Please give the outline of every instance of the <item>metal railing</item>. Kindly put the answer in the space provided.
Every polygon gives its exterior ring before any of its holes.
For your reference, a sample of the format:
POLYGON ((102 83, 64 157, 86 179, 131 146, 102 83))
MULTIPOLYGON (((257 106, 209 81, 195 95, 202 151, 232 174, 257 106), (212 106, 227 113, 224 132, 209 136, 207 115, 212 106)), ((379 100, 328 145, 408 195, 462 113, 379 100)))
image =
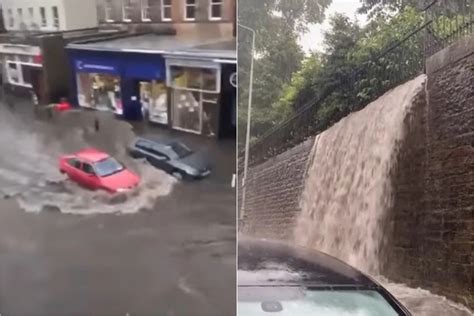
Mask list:
POLYGON ((341 74, 333 83, 308 102, 300 106, 296 105, 297 111, 290 117, 283 122, 269 130, 250 147, 250 164, 255 165, 281 153, 328 128, 338 121, 352 112, 360 109, 376 99, 389 90, 415 76, 424 72, 426 58, 434 54, 462 36, 473 33, 473 0, 454 0, 455 6, 452 1, 437 0, 432 2, 423 10, 425 15, 424 22, 399 40, 390 44, 378 55, 369 58, 350 71, 341 74), (331 109, 330 113, 323 113, 322 108, 331 109))

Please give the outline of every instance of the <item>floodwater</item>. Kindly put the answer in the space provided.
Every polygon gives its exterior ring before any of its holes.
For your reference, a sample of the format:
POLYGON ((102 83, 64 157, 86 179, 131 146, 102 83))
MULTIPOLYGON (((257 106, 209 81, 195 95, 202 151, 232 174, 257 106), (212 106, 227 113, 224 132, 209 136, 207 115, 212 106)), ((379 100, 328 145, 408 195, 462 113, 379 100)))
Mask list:
POLYGON ((235 315, 235 192, 231 186, 232 175, 235 171, 235 140, 217 142, 187 135, 176 134, 157 128, 140 128, 118 120, 109 113, 89 112, 64 113, 36 120, 29 103, 18 100, 13 111, 0 104, 0 191, 3 197, 0 197, 0 315, 25 316, 95 315, 99 316, 124 315, 235 315), (142 176, 141 189, 134 194, 111 199, 100 193, 87 191, 72 183, 58 172, 57 163, 58 155, 93 146, 111 153, 142 176), (124 146, 139 132, 170 135, 183 141, 192 148, 205 150, 213 159, 216 168, 209 178, 198 182, 183 182, 140 162, 133 162, 125 156, 124 146), (94 119, 99 117, 100 127, 98 134, 94 128, 94 119))
MULTIPOLYGON (((424 88, 425 76, 421 76, 394 89, 360 111, 353 113, 317 137, 314 146, 305 186, 300 202, 301 212, 297 220, 293 238, 297 244, 330 254, 371 275, 380 275, 379 255, 385 241, 384 226, 386 215, 393 203, 390 173, 401 142, 404 136, 404 120, 412 107, 414 97, 424 88)), ((422 289, 414 289, 401 284, 395 284, 379 276, 387 288, 417 316, 439 315, 450 316, 472 315, 467 309, 439 296, 434 295, 422 289)))
POLYGON ((134 134, 129 123, 118 121, 108 113, 88 112, 73 112, 57 114, 50 120, 26 120, 21 116, 2 107, 0 115, 0 147, 5 154, 0 156, 0 192, 3 196, 14 197, 26 212, 39 212, 43 210, 56 210, 63 213, 80 214, 105 213, 133 213, 145 208, 151 207, 156 197, 168 195, 176 182, 173 177, 142 162, 136 162, 126 156, 125 148, 133 140, 134 134), (87 147, 94 147, 102 149, 116 157, 141 176, 141 185, 136 192, 115 197, 111 199, 107 193, 87 191, 67 179, 65 175, 58 174, 58 159, 60 155, 74 152, 87 147), (95 132, 95 118, 99 118, 99 131, 95 132))

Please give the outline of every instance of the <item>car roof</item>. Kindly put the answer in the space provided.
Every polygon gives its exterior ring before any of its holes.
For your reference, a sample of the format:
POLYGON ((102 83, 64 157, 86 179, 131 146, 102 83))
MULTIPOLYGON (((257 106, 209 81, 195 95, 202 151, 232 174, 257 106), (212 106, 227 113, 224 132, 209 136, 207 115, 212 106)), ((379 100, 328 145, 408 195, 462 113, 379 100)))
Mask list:
POLYGON ((250 238, 246 237, 239 237, 238 246, 238 286, 291 285, 361 287, 368 288, 379 287, 378 284, 358 270, 333 257, 321 252, 293 246, 281 242, 250 238))
POLYGON ((103 160, 110 157, 111 156, 106 153, 101 151, 94 148, 87 148, 79 151, 75 153, 75 157, 76 156, 81 159, 86 160, 93 163, 96 162, 103 160))
POLYGON ((164 136, 158 136, 152 135, 154 136, 144 136, 138 137, 136 138, 134 143, 136 143, 139 141, 151 142, 152 143, 166 147, 175 144, 185 144, 175 139, 163 137, 164 136))

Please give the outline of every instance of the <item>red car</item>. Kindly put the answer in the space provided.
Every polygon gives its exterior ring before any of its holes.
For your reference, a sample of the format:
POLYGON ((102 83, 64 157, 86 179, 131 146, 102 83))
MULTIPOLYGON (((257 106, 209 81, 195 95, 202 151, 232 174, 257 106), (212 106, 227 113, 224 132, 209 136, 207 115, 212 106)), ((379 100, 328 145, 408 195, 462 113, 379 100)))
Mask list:
POLYGON ((59 169, 61 173, 67 174, 70 179, 83 186, 90 189, 95 190, 101 189, 111 193, 122 192, 130 190, 134 188, 138 185, 140 178, 135 174, 127 169, 114 158, 105 153, 93 148, 89 148, 80 151, 74 154, 62 156, 59 162, 59 169))

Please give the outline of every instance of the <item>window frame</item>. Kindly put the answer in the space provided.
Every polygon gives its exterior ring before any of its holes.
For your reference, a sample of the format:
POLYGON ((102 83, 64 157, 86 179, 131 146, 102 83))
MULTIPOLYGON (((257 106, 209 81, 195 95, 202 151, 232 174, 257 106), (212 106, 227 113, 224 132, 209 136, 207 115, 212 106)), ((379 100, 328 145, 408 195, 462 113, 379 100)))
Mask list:
POLYGON ((60 27, 60 23, 59 10, 58 6, 52 6, 51 8, 53 20, 53 27, 59 29, 60 27), (56 17, 55 15, 56 12, 56 17))
POLYGON ((39 7, 40 13, 40 17, 41 21, 40 26, 43 27, 43 28, 48 26, 46 13, 46 9, 43 5, 43 7, 39 7))
POLYGON ((210 21, 219 21, 223 19, 223 8, 224 0, 209 0, 208 17, 210 21), (213 17, 212 14, 213 13, 212 10, 213 6, 217 6, 216 5, 220 6, 220 13, 221 13, 220 17, 213 17), (218 1, 216 2, 214 4, 214 1, 218 1))
POLYGON ((191 0, 194 1, 194 4, 188 4, 187 1, 189 0, 184 0, 184 21, 196 21, 197 4, 197 0, 191 0), (193 7, 194 9, 194 17, 192 18, 188 18, 187 15, 188 11, 187 10, 188 7, 193 7))
POLYGON ((140 0, 141 14, 141 18, 142 22, 151 22, 150 9, 150 0, 140 0), (146 4, 146 6, 143 5, 146 4))
POLYGON ((104 11, 105 21, 110 23, 116 21, 112 18, 113 14, 113 0, 105 0, 104 3, 104 11))
POLYGON ((132 22, 131 16, 132 2, 131 0, 122 0, 122 21, 125 22, 132 22))
POLYGON ((168 1, 166 0, 161 0, 161 21, 166 22, 172 21, 172 1, 170 0, 170 2, 169 4, 165 4, 165 1, 168 1), (170 9, 170 17, 165 17, 165 9, 168 8, 170 9))

